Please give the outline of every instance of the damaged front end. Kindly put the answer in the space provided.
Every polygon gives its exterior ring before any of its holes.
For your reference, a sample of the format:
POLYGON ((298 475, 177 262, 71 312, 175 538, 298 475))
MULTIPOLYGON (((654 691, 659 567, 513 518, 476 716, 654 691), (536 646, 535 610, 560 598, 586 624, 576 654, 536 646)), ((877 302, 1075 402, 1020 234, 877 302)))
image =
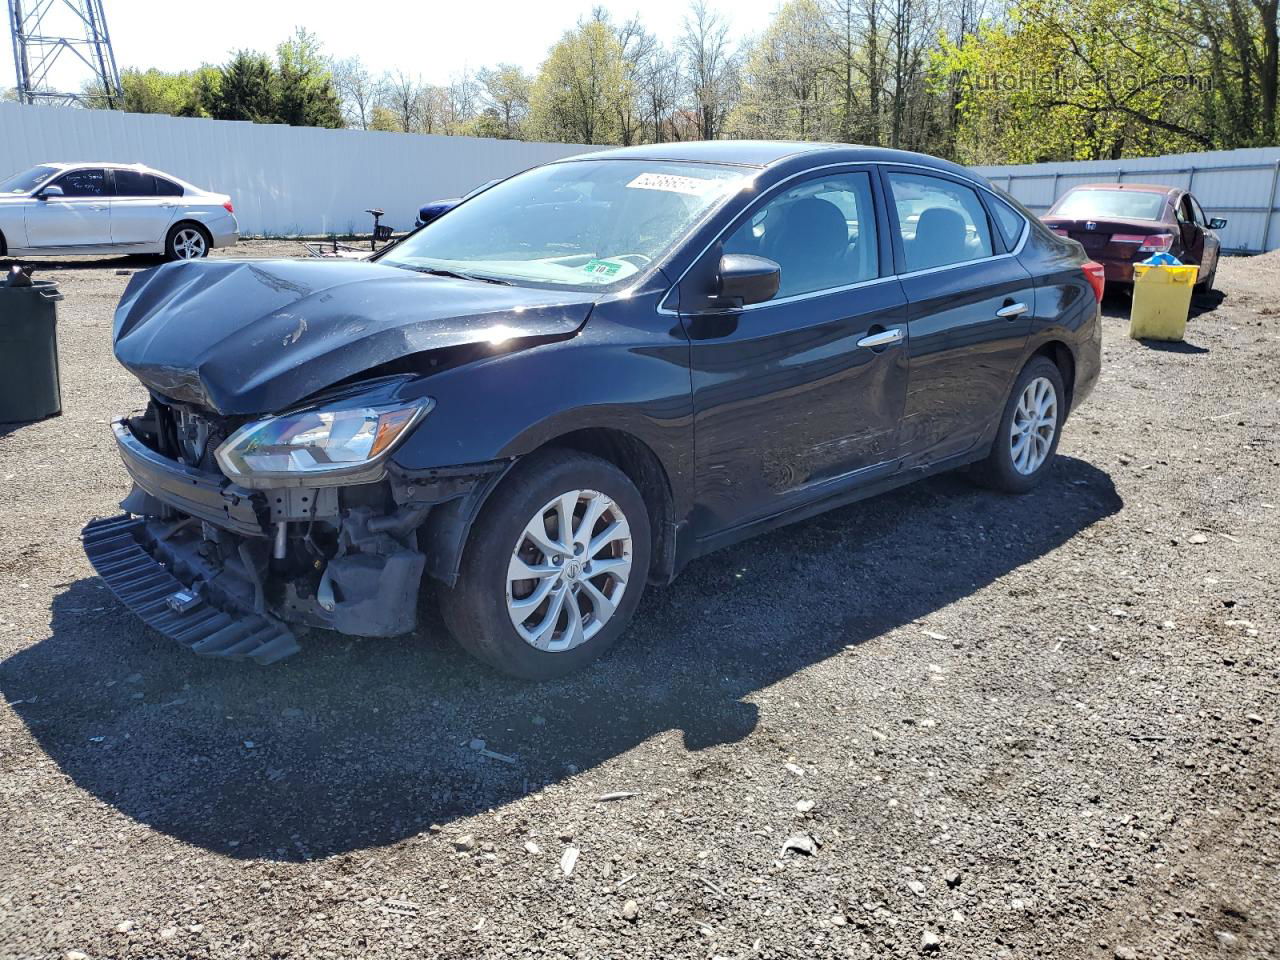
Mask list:
POLYGON ((430 399, 396 400, 400 378, 361 386, 359 395, 338 396, 277 418, 230 417, 154 395, 144 413, 115 421, 112 427, 122 460, 135 483, 119 517, 93 521, 82 531, 86 554, 112 591, 146 622, 200 654, 271 663, 299 650, 292 625, 323 628, 358 637, 390 637, 415 630, 420 582, 436 543, 431 571, 450 580, 449 550, 460 549, 460 522, 509 465, 503 462, 409 473, 388 462, 389 451, 430 411, 430 399))

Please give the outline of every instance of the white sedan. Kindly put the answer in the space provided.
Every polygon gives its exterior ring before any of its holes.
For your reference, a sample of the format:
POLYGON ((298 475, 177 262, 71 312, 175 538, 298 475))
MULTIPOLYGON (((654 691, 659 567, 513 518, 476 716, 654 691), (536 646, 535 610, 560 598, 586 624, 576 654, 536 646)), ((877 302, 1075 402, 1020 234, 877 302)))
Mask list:
POLYGON ((0 181, 0 255, 16 256, 62 254, 159 254, 170 260, 203 258, 211 248, 235 245, 240 234, 230 197, 200 189, 177 178, 145 166, 104 163, 44 163, 0 181))

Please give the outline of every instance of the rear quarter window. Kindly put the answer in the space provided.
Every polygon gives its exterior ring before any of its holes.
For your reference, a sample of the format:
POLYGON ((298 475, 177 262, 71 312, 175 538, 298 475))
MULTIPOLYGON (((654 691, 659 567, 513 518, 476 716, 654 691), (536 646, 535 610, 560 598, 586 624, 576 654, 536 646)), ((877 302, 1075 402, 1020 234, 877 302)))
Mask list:
POLYGON ((1016 248, 1021 239, 1028 223, 1023 216, 1003 201, 997 198, 992 198, 990 202, 991 211, 999 232, 1009 250, 1016 248))
POLYGON ((184 196, 184 189, 178 184, 161 177, 154 177, 155 185, 155 195, 160 196, 184 196))

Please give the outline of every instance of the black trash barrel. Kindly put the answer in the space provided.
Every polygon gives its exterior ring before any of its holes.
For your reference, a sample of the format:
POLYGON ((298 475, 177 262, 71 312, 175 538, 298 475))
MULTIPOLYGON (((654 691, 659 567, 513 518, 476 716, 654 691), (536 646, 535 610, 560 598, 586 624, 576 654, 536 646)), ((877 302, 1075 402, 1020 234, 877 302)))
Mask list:
POLYGON ((59 414, 61 407, 56 328, 56 303, 63 298, 54 281, 34 281, 27 285, 14 286, 0 282, 0 423, 32 421, 59 414))

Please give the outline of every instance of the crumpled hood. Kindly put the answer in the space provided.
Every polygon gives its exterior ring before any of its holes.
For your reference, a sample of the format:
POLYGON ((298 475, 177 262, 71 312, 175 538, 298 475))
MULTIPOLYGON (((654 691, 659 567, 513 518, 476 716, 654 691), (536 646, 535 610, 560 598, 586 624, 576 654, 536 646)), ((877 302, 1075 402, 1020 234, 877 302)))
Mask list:
POLYGON ((115 355, 145 386, 170 399, 197 404, 226 415, 276 413, 335 383, 389 361, 442 348, 482 342, 574 333, 584 322, 595 299, 581 292, 548 291, 437 277, 363 261, 282 260, 199 260, 171 264, 133 276, 116 311, 113 334, 115 355))

